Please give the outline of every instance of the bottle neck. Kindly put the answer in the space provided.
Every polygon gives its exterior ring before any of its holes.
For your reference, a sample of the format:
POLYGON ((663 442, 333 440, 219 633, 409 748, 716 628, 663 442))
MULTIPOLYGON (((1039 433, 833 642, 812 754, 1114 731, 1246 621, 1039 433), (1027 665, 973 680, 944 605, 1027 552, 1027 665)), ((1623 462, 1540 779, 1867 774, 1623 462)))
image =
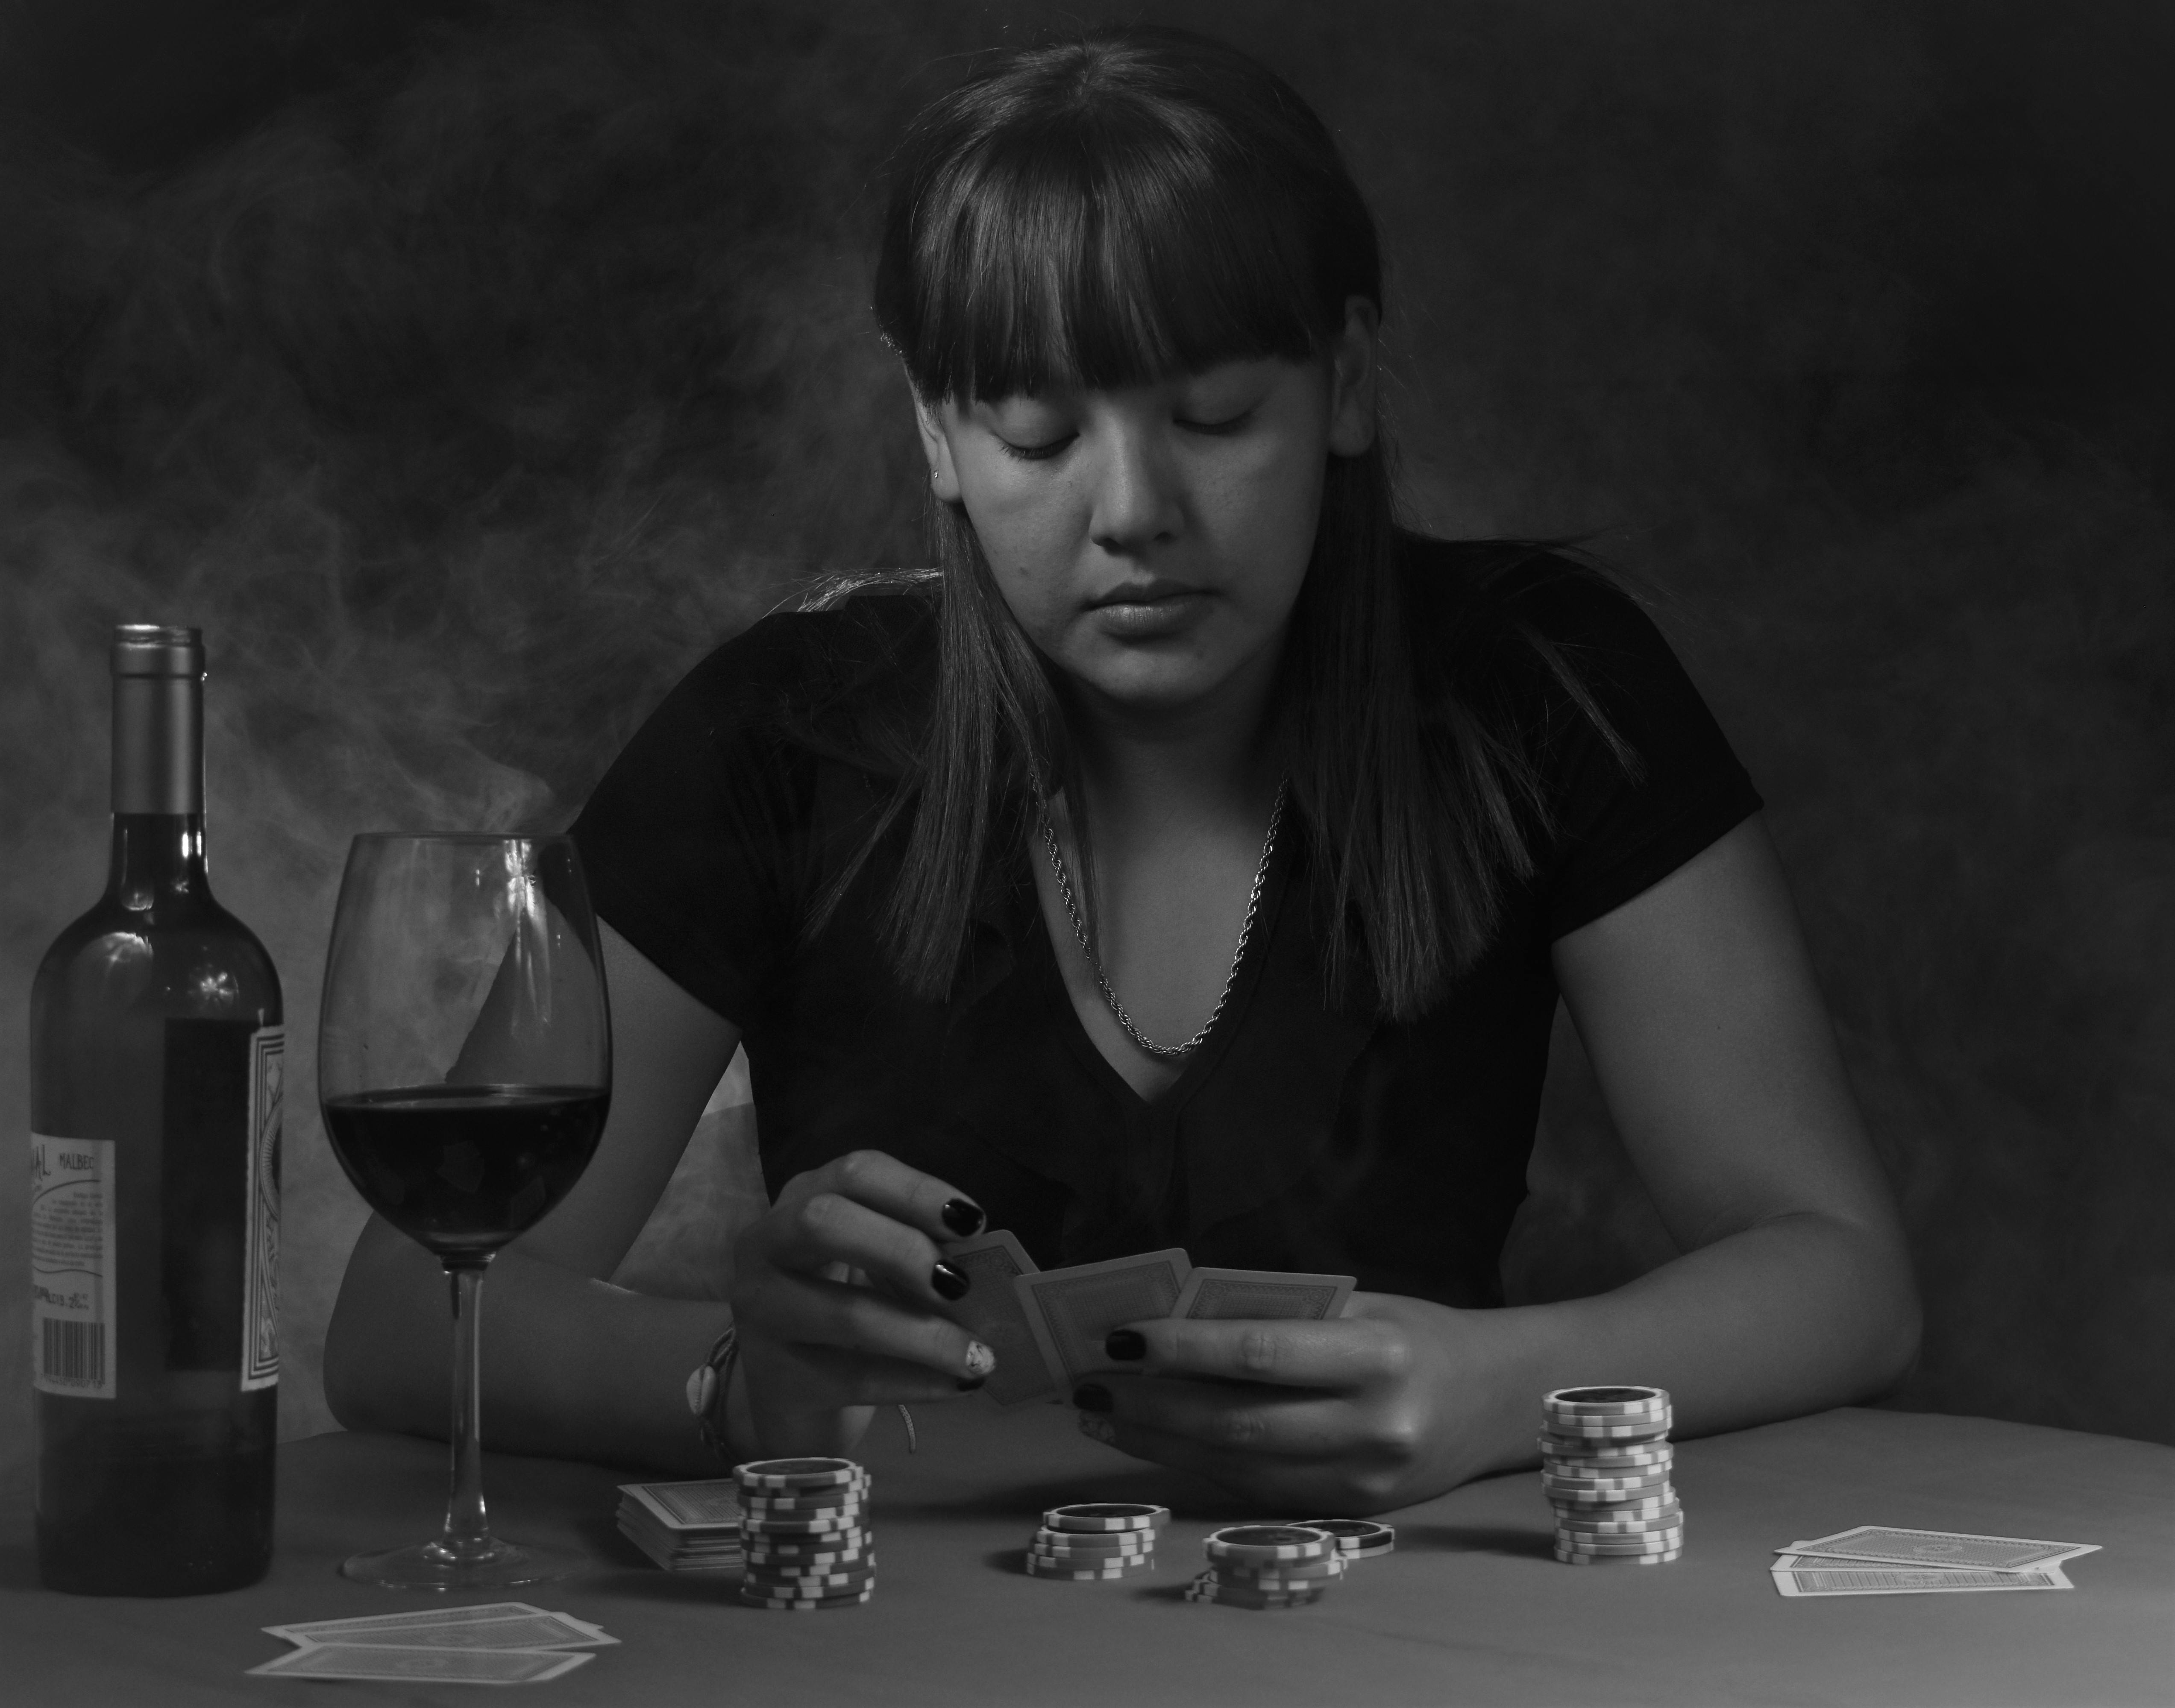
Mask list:
POLYGON ((179 899, 207 900, 209 897, 202 814, 117 813, 112 820, 108 898, 130 911, 143 912, 179 899))
POLYGON ((112 900, 135 912, 153 908, 161 903, 209 897, 204 855, 203 757, 203 680, 200 660, 192 668, 155 674, 117 673, 113 678, 111 800, 113 826, 108 891, 112 900))

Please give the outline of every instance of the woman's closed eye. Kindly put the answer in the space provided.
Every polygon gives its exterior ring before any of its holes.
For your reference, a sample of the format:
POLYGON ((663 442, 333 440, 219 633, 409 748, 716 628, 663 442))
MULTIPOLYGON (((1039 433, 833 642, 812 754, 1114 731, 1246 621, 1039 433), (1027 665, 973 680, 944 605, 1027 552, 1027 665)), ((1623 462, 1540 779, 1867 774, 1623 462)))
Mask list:
POLYGON ((1043 442, 1025 444, 1016 442, 1001 434, 994 436, 1005 454, 1017 460, 1029 462, 1047 461, 1059 454, 1074 442, 1077 435, 1067 433, 1043 442))

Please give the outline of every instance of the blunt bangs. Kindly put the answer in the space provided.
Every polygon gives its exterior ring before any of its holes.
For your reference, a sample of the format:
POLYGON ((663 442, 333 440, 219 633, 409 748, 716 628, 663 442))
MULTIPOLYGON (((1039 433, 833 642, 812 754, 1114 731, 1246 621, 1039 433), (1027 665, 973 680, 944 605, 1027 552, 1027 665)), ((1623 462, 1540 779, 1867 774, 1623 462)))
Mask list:
POLYGON ((1188 67, 1188 79, 1092 40, 963 89, 932 111, 907 150, 911 164, 893 199, 876 285, 876 314, 923 398, 962 399, 1145 384, 1239 359, 1312 359, 1342 326, 1346 297, 1381 298, 1373 223, 1320 122, 1276 79, 1251 64, 1236 90, 1229 62, 1188 67), (1221 87, 1202 100, 1203 73, 1221 87))

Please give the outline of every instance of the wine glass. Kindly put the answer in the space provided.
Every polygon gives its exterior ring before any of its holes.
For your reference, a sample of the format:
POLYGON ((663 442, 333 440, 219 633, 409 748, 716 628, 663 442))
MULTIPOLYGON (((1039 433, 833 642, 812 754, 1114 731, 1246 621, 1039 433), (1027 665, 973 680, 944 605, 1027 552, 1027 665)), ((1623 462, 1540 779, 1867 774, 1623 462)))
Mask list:
POLYGON ((345 1174, 378 1214, 442 1260, 451 1284, 453 1315, 451 1499, 440 1537, 345 1561, 344 1575, 393 1588, 501 1588, 560 1576, 580 1559, 572 1552, 505 1541, 491 1533, 482 1490, 479 1423, 478 1309, 485 1271, 496 1250, 535 1223, 567 1195, 593 1156, 605 1120, 611 1078, 609 1015, 596 928, 575 847, 564 837, 372 834, 355 838, 342 881, 328 956, 319 1036, 319 1094, 326 1128, 345 1174))

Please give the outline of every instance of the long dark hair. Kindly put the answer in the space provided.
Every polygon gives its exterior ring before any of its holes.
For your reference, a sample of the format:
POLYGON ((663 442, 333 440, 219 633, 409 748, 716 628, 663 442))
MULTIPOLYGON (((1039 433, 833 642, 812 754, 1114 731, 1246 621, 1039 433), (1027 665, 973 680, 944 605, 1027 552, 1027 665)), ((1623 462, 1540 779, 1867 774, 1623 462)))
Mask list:
MULTIPOLYGON (((1115 389, 1241 359, 1319 360, 1344 323, 1349 298, 1384 305, 1379 240, 1368 208, 1322 122, 1282 79, 1231 47, 1176 30, 1131 26, 1000 56, 917 117, 897 155, 874 296, 877 320, 923 400, 995 398, 1061 387, 1115 389)), ((1362 455, 1331 458, 1311 560, 1291 619, 1277 687, 1279 737, 1328 932, 1331 992, 1409 1020, 1488 946, 1500 915, 1502 881, 1531 873, 1530 832, 1546 820, 1535 771, 1516 734, 1462 695, 1443 659, 1415 657, 1399 562, 1389 449, 1380 433, 1362 455)), ((1088 833, 1073 750, 1050 670, 1010 615, 961 505, 937 505, 934 523, 941 581, 938 686, 919 751, 877 835, 912 805, 911 827, 887 914, 887 947, 910 991, 938 1000, 952 986, 1001 846, 1026 833, 1048 792, 1065 789, 1084 856, 1088 833)), ((1532 638, 1581 705, 1595 709, 1559 657, 1532 638)))

